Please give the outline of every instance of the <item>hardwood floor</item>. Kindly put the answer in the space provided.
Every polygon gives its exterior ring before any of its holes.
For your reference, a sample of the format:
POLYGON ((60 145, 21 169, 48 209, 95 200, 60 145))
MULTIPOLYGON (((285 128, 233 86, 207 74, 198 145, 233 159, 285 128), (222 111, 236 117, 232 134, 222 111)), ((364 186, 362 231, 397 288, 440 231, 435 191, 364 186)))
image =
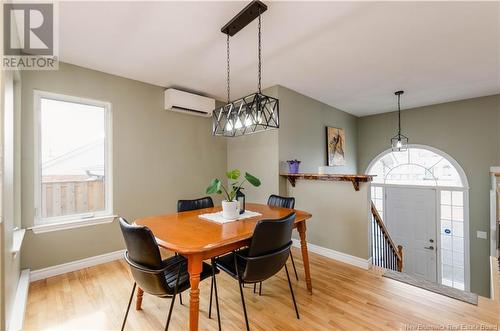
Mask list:
MULTIPOLYGON (((429 326, 475 327, 488 326, 493 330, 500 328, 500 304, 480 296, 478 307, 381 277, 381 270, 366 271, 310 253, 310 260, 314 292, 312 296, 307 292, 299 250, 294 255, 300 279, 299 283, 292 277, 301 318, 296 320, 284 270, 263 285, 262 297, 253 293, 253 288, 245 287, 245 294, 251 330, 295 330, 299 331, 318 330, 410 330, 414 327, 429 330, 429 326)), ((133 283, 125 261, 116 261, 94 267, 31 283, 24 330, 119 330, 133 283)), ((217 277, 223 330, 243 330, 245 326, 237 282, 222 272, 217 277)), ((160 330, 164 329, 170 299, 161 299, 144 294, 143 311, 136 311, 132 306, 125 330, 160 330)), ((208 305, 210 289, 210 280, 206 280, 200 284, 200 330, 218 330, 215 314, 208 320, 208 305)), ((188 292, 183 292, 183 307, 176 301, 169 330, 186 330, 188 318, 188 292)))

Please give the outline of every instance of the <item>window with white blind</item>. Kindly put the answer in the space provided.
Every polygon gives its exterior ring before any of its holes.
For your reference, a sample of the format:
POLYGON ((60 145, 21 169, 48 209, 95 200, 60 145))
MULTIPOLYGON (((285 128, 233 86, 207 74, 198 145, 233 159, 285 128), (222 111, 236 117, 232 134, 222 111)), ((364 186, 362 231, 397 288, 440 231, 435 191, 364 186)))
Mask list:
POLYGON ((101 218, 112 215, 111 118, 111 105, 105 102, 39 91, 35 91, 34 96, 35 126, 35 197, 36 213, 35 226, 48 224, 92 221, 101 218))

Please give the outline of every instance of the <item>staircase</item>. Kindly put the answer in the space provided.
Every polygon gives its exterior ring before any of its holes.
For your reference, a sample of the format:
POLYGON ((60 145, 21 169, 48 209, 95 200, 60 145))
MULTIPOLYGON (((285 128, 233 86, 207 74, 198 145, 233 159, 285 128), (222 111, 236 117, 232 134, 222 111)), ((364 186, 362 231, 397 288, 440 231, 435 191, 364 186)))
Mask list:
POLYGON ((400 245, 396 246, 392 239, 375 206, 372 201, 371 206, 372 222, 372 263, 377 266, 395 271, 402 272, 403 268, 403 247, 400 245))

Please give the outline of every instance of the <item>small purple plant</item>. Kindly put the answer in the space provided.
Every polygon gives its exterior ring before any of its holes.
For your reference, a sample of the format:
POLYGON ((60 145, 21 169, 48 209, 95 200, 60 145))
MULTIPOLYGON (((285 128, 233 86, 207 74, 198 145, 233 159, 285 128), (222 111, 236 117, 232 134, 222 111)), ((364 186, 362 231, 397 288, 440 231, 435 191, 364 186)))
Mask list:
POLYGON ((299 166, 301 162, 300 160, 295 159, 293 160, 288 160, 287 162, 289 166, 289 173, 294 174, 300 173, 299 172, 299 166))

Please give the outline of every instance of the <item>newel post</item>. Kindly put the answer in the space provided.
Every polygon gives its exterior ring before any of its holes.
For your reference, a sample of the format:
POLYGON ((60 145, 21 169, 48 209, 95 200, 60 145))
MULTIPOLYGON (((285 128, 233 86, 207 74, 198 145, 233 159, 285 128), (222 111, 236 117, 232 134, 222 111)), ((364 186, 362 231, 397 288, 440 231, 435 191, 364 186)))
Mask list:
POLYGON ((397 262, 397 267, 399 272, 402 272, 403 268, 403 247, 402 245, 398 245, 398 251, 400 258, 397 262))

